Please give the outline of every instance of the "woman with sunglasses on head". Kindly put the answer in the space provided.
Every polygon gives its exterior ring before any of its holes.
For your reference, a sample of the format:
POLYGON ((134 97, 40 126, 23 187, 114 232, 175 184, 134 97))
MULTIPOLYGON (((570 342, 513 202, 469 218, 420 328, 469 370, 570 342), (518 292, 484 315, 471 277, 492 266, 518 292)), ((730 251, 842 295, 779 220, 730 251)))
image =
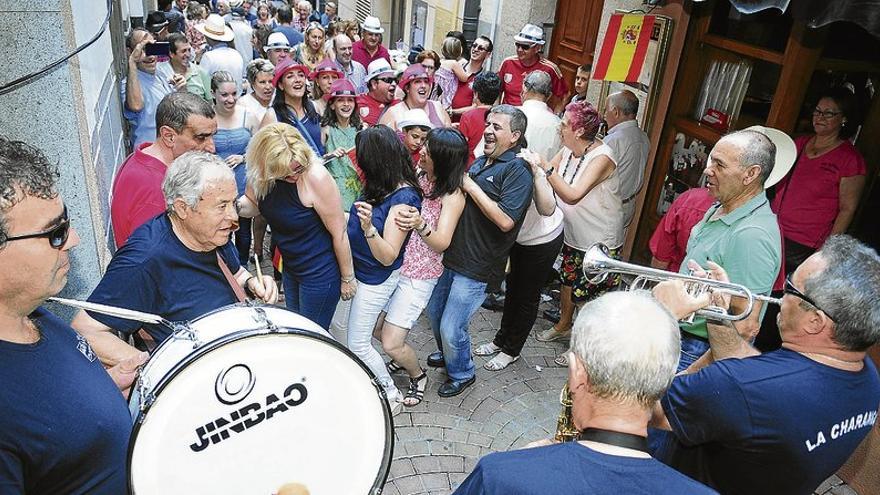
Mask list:
POLYGON ((422 194, 408 154, 394 131, 386 126, 379 125, 359 132, 355 137, 357 162, 363 172, 364 187, 361 199, 354 203, 350 211, 347 228, 352 250, 355 272, 359 287, 351 304, 348 322, 348 346, 373 372, 384 389, 393 413, 399 412, 403 396, 395 385, 381 356, 371 343, 377 319, 397 286, 404 255, 404 247, 411 232, 396 226, 395 219, 402 212, 422 208, 422 194))
POLYGON ((311 95, 312 103, 319 115, 323 115, 325 110, 326 102, 323 95, 328 94, 333 83, 345 76, 338 68, 335 62, 328 58, 320 62, 316 68, 312 72, 310 77, 312 81, 311 95))
POLYGON ((406 245, 398 283, 376 326, 376 333, 382 343, 384 351, 393 359, 386 364, 390 373, 405 371, 409 376, 410 384, 403 402, 405 406, 414 406, 422 401, 427 383, 427 375, 419 364, 414 350, 405 341, 407 334, 426 306, 443 271, 442 254, 449 245, 465 204, 465 198, 460 188, 467 165, 468 148, 465 138, 456 130, 449 128, 432 129, 428 134, 426 145, 422 147, 421 168, 418 173, 418 180, 424 194, 421 211, 413 207, 401 210, 394 222, 399 228, 413 232, 406 245))
POLYGON ((864 158, 848 139, 858 130, 856 99, 851 91, 843 87, 835 87, 822 92, 812 114, 813 134, 799 137, 795 141, 798 152, 798 159, 788 175, 779 182, 771 206, 777 216, 784 240, 785 272, 790 273, 821 246, 830 235, 845 233, 853 218, 865 183, 866 165, 864 158))
POLYGON ((327 152, 324 156, 325 165, 329 173, 335 180, 341 196, 343 211, 347 213, 355 201, 361 194, 363 187, 359 174, 359 169, 353 162, 351 158, 355 145, 355 137, 357 132, 361 127, 361 121, 356 101, 356 91, 353 84, 348 79, 339 79, 333 83, 329 91, 324 97, 327 103, 322 120, 322 141, 327 152))
MULTIPOLYGON (((246 107, 237 104, 239 99, 235 80, 228 72, 218 71, 211 77, 211 89, 214 101, 215 118, 217 122, 217 131, 214 136, 215 154, 225 161, 234 171, 239 196, 244 194, 246 179, 246 166, 244 156, 251 137, 259 127, 259 121, 256 115, 248 111, 246 107)), ((248 265, 251 243, 251 219, 241 219, 238 229, 235 234, 235 244, 242 266, 248 265)))
POLYGON ((292 54, 294 58, 306 66, 311 70, 315 70, 320 62, 326 58, 326 54, 324 50, 325 34, 325 28, 318 22, 310 22, 304 31, 304 41, 296 46, 292 54))
POLYGON ((249 167, 247 192, 239 201, 241 215, 249 218, 261 213, 269 223, 282 255, 284 265, 283 282, 286 307, 328 329, 340 296, 345 300, 351 299, 356 290, 356 284, 350 247, 339 193, 335 182, 301 134, 288 124, 274 123, 260 130, 253 138, 247 152, 249 167))

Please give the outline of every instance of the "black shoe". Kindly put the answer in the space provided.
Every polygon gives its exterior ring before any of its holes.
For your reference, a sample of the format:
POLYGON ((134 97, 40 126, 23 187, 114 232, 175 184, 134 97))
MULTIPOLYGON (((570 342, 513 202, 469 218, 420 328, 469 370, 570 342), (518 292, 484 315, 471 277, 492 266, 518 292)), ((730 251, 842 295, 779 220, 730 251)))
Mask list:
POLYGON ((442 352, 439 351, 435 351, 428 356, 427 361, 428 366, 436 368, 440 368, 445 367, 445 361, 442 352))
POLYGON ((560 310, 557 308, 549 308, 551 309, 544 310, 542 314, 545 319, 554 323, 559 323, 561 315, 560 314, 560 310))
POLYGON ((503 294, 488 294, 482 304, 482 308, 493 311, 499 311, 503 310, 505 297, 503 294))
POLYGON ((438 395, 441 397, 452 397, 458 395, 463 392, 466 388, 475 383, 475 376, 473 376, 467 380, 459 381, 448 380, 441 385, 438 390, 438 395))

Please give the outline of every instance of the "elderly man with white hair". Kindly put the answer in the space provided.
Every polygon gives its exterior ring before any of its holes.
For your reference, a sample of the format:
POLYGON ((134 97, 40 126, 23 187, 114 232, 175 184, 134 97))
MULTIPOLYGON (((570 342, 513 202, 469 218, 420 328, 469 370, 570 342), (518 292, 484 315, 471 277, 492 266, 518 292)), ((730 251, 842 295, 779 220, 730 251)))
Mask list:
MULTIPOLYGON (((235 247, 230 241, 230 236, 239 225, 235 204, 237 190, 233 171, 216 156, 201 152, 189 152, 176 159, 169 168, 162 186, 166 204, 166 212, 155 217, 137 229, 112 259, 103 278, 87 300, 93 302, 160 315, 170 321, 189 321, 217 308, 243 300, 246 292, 268 304, 277 301, 277 288, 271 276, 254 277, 240 265, 235 247)), ((86 338, 105 365, 114 365, 137 353, 136 349, 117 337, 116 332, 131 336, 142 329, 158 344, 170 335, 171 330, 160 325, 142 325, 136 322, 80 310, 71 325, 86 338)))
POLYGON ((652 458, 647 452, 647 426, 653 406, 672 382, 678 360, 679 334, 675 320, 647 291, 607 293, 587 304, 575 322, 572 334, 568 383, 572 400, 572 422, 581 433, 578 441, 554 444, 548 441, 539 442, 539 447, 491 454, 483 458, 456 491, 456 495, 515 493, 522 495, 553 493, 557 495, 591 493, 601 494, 640 493, 709 494, 713 491, 652 458))

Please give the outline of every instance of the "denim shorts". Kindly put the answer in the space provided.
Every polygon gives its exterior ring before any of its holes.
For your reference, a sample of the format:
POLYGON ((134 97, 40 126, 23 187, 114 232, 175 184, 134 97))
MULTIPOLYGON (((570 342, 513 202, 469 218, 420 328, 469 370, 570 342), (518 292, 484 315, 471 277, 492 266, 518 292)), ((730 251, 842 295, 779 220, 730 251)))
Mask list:
POLYGON ((409 330, 415 323, 427 304, 439 279, 435 278, 426 280, 414 279, 400 275, 397 287, 385 307, 386 316, 385 321, 398 327, 409 330))

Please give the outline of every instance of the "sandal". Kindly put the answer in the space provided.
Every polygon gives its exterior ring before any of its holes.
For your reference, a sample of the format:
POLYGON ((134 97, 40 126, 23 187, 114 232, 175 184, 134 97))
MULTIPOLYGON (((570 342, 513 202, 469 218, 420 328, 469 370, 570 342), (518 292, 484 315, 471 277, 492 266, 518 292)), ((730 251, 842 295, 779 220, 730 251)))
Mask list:
POLYGON ((557 356, 554 361, 555 364, 561 367, 567 367, 569 363, 567 354, 562 354, 558 356, 557 356))
POLYGON ((474 355, 479 356, 489 356, 497 353, 501 351, 501 348, 494 344, 494 342, 487 342, 489 343, 482 344, 475 348, 474 355))
POLYGON ((405 368, 398 363, 396 363, 393 359, 385 363, 385 365, 389 373, 390 374, 394 374, 399 373, 405 371, 405 368))
POLYGON ((410 382, 408 390, 403 400, 403 404, 408 407, 412 407, 417 405, 422 402, 427 385, 428 378, 426 373, 423 369, 420 376, 413 378, 409 378, 410 382))
POLYGON ((499 371, 504 369, 519 359, 519 356, 511 356, 503 352, 499 352, 496 356, 487 362, 483 366, 485 370, 492 371, 499 371))

